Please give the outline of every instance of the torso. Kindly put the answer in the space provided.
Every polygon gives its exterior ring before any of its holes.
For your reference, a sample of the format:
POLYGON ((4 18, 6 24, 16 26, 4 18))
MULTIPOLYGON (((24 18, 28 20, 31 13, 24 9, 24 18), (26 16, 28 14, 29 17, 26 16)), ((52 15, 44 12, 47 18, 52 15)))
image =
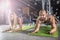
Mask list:
POLYGON ((49 24, 51 23, 50 20, 49 16, 51 15, 47 15, 47 17, 43 19, 42 20, 39 16, 39 20, 42 22, 40 23, 49 24))

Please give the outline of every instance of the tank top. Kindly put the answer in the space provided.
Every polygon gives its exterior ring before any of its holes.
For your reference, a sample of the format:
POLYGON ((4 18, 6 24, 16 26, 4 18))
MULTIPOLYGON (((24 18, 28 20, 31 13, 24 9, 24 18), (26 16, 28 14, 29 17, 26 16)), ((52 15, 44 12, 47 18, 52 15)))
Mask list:
POLYGON ((50 15, 49 14, 47 15, 47 21, 45 17, 43 21, 39 16, 39 19, 41 22, 45 24, 51 24, 50 19, 49 17, 50 15), (46 20, 46 21, 45 21, 46 20), (44 22, 43 22, 44 21, 44 22))

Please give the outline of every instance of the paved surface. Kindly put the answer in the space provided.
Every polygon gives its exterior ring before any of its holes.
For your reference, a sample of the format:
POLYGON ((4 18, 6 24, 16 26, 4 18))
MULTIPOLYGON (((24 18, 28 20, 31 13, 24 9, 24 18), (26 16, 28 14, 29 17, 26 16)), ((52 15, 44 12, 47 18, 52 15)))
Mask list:
MULTIPOLYGON (((9 33, 9 32, 1 33, 2 30, 4 29, 4 30, 8 28, 6 25, 2 25, 0 26, 0 40, 56 40, 59 39, 60 40, 60 38, 58 37, 58 38, 53 38, 53 37, 40 37, 40 36, 31 36, 31 35, 26 34, 27 32, 22 32, 22 33, 9 33)), ((58 27, 58 29, 60 31, 60 27, 58 27)), ((58 25, 58 26, 60 26, 58 25)), ((60 32, 59 33, 60 34, 60 32)), ((60 35, 59 36, 60 36, 60 35)))
POLYGON ((47 37, 40 37, 32 36, 22 33, 0 33, 0 40, 57 40, 57 38, 47 37))

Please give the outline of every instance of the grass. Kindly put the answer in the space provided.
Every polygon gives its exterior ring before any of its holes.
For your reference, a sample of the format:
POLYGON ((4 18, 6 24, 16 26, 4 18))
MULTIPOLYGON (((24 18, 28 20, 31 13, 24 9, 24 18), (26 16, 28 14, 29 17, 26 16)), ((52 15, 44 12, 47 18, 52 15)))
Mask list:
POLYGON ((18 31, 18 32, 22 32, 32 28, 36 26, 33 25, 26 25, 21 28, 23 29, 18 31))
MULTIPOLYGON (((28 33, 29 35, 33 35, 33 36, 58 37, 58 30, 56 30, 56 32, 52 35, 51 34, 47 34, 47 32, 51 30, 51 26, 49 25, 48 26, 41 26, 39 31, 38 31, 38 33, 28 33)), ((34 28, 35 25, 26 25, 26 26, 23 26, 22 31, 21 32, 25 31, 25 30, 31 29, 31 28, 34 28)), ((19 31, 20 32, 20 31, 19 31)))
POLYGON ((38 33, 28 33, 31 35, 39 36, 43 36, 50 37, 48 36, 53 37, 58 37, 58 30, 56 30, 56 31, 53 35, 49 34, 46 33, 50 30, 51 30, 51 26, 49 25, 50 26, 46 26, 42 27, 41 25, 39 32, 38 30, 38 33))
POLYGON ((23 26, 22 30, 27 30, 34 27, 34 25, 30 25, 26 26, 23 26))

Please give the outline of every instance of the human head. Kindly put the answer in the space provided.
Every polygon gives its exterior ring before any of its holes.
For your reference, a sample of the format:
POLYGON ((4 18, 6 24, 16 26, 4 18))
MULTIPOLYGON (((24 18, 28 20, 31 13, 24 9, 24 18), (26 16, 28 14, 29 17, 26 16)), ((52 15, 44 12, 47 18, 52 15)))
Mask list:
POLYGON ((45 9, 44 11, 43 9, 39 11, 39 16, 42 18, 46 18, 46 14, 47 16, 45 9))

